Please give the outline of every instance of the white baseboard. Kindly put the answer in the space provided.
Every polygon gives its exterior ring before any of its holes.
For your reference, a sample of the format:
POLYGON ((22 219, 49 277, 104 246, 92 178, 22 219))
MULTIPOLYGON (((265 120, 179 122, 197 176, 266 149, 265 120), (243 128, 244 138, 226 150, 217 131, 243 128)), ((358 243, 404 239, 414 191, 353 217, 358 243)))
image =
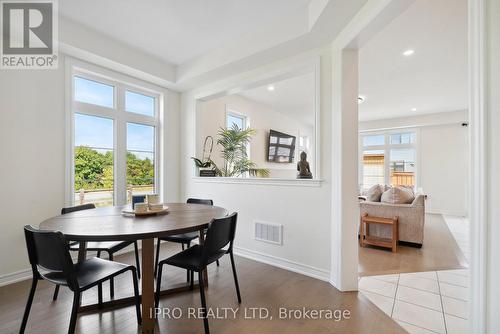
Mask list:
MULTIPOLYGON (((239 256, 287 270, 307 276, 324 281, 330 282, 330 271, 300 263, 277 257, 252 250, 234 246, 234 253, 239 256)), ((31 268, 3 275, 0 276, 0 287, 21 281, 31 279, 32 275, 31 268)), ((134 251, 133 245, 132 245, 114 254, 118 255, 134 251)))
POLYGON ((426 214, 444 215, 453 216, 466 217, 467 215, 468 214, 464 211, 456 211, 438 210, 426 210, 426 214))
POLYGON ((12 273, 6 274, 0 276, 0 287, 18 282, 32 278, 32 272, 31 268, 30 268, 12 273))
POLYGON ((263 253, 248 249, 234 246, 234 253, 239 256, 263 263, 300 274, 324 281, 330 282, 330 271, 303 264, 263 253))

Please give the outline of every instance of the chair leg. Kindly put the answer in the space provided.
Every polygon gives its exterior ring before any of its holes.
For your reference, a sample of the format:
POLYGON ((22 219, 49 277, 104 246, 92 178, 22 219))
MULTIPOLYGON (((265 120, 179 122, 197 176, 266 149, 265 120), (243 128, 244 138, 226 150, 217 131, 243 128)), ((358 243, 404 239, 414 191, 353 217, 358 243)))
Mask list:
POLYGON ((156 281, 157 287, 156 285, 155 302, 155 307, 157 308, 159 304, 159 300, 161 288, 162 269, 163 266, 161 264, 158 268, 158 273, 156 281))
MULTIPOLYGON (((187 270, 187 282, 190 282, 190 270, 187 270)), ((190 246, 190 242, 187 243, 187 248, 191 247, 190 246)), ((182 250, 184 250, 184 243, 182 243, 182 250)))
POLYGON ((102 308, 103 297, 102 296, 102 285, 100 282, 98 285, 98 307, 101 308, 102 308))
POLYGON ((58 285, 56 285, 55 288, 53 296, 53 301, 56 301, 58 296, 60 286, 58 285))
POLYGON ((190 273, 190 290, 193 290, 194 288, 194 271, 191 270, 190 273))
POLYGON ((184 243, 181 243, 182 250, 186 250, 185 249, 184 243))
POLYGON ((200 293, 202 308, 202 310, 204 325, 205 334, 209 334, 209 325, 207 315, 207 311, 205 295, 205 288, 203 278, 203 273, 201 269, 198 273, 198 276, 200 288, 200 293))
MULTIPOLYGON (((102 285, 100 282, 98 285, 98 303, 100 309, 102 305, 102 285)), ((101 252, 102 251, 98 250, 96 256, 98 258, 100 258, 101 254, 101 252)))
POLYGON ((234 279, 237 293, 238 303, 241 303, 241 298, 239 286, 236 270, 235 265, 233 253, 232 251, 229 252, 230 256, 231 262, 234 279))
POLYGON ((70 324, 68 332, 69 334, 73 334, 75 332, 76 324, 78 309, 79 309, 81 293, 79 291, 75 291, 74 294, 72 310, 70 320, 70 324))
POLYGON ((141 301, 139 295, 138 283, 138 279, 136 271, 132 267, 132 272, 134 288, 134 292, 136 308, 136 313, 138 325, 142 325, 141 308, 140 310, 141 305, 141 301))
POLYGON ((32 281, 32 284, 30 292, 28 298, 25 310, 22 321, 20 330, 20 334, 24 333, 27 322, 32 304, 37 284, 38 280, 38 279, 34 277, 32 281))
POLYGON ((140 265, 139 254, 137 241, 134 241, 135 255, 136 262, 137 274, 138 279, 142 278, 141 277, 141 272, 140 265))
POLYGON ((219 260, 217 258, 216 263, 217 264, 215 265, 220 266, 219 260))
POLYGON ((154 276, 158 275, 157 274, 157 270, 159 261, 160 251, 160 239, 157 239, 156 256, 155 261, 154 276))
MULTIPOLYGON (((114 297, 114 278, 111 278, 110 281, 110 298, 113 299, 114 297)), ((107 253, 109 254, 109 260, 112 261, 113 261, 113 253, 111 252, 107 253)))

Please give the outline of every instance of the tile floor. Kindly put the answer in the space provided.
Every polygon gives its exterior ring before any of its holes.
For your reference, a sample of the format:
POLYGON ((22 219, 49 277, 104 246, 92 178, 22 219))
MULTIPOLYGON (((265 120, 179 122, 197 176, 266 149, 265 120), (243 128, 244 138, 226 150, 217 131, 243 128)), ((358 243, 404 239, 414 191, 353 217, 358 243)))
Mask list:
POLYGON ((455 216, 443 215, 443 217, 448 227, 456 241, 466 259, 470 264, 469 232, 469 222, 467 218, 455 216))
POLYGON ((396 321, 410 333, 429 333, 458 334, 467 333, 468 324, 469 274, 467 269, 452 270, 372 276, 361 278, 359 282, 359 290, 373 303, 396 321))
MULTIPOLYGON (((411 334, 430 333, 455 334, 468 334, 469 283, 470 277, 468 269, 450 270, 383 275, 362 277, 359 282, 359 290, 373 303, 396 321, 411 334)), ((462 217, 444 216, 445 221, 467 260, 470 260, 469 239, 469 225, 467 219, 462 217)))

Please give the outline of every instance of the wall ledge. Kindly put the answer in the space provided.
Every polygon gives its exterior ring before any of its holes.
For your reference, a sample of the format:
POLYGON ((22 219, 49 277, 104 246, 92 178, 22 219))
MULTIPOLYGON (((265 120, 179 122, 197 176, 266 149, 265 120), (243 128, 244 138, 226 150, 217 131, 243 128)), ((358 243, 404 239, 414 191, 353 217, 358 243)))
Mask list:
POLYGON ((193 177, 193 181, 197 183, 204 183, 227 184, 237 184, 260 185, 283 186, 315 187, 319 187, 323 184, 324 180, 322 179, 296 179, 274 178, 242 178, 220 177, 193 177))

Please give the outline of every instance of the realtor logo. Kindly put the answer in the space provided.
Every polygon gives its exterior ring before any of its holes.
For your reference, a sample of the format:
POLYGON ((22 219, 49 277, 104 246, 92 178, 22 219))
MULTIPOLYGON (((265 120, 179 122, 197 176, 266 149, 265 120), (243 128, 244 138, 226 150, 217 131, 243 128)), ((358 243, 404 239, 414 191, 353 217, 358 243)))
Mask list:
POLYGON ((57 13, 55 0, 35 1, 5 1, 0 1, 0 15, 2 22, 0 26, 2 31, 1 36, 1 56, 0 69, 52 69, 57 68, 57 13))

